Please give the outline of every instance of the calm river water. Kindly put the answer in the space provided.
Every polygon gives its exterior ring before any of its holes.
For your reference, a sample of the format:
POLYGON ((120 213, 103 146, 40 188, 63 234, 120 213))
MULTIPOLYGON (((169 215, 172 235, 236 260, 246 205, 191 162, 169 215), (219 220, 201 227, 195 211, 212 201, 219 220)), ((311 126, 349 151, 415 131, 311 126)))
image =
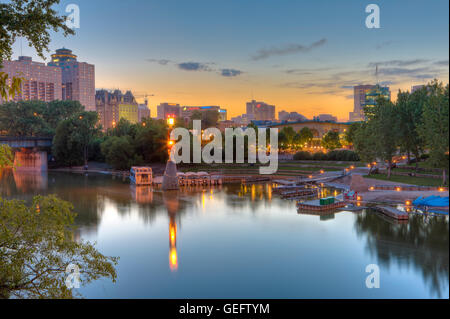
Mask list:
POLYGON ((36 194, 54 194, 73 203, 77 212, 78 238, 97 242, 97 248, 105 255, 121 257, 117 267, 118 279, 115 284, 101 279, 79 290, 85 298, 449 298, 449 228, 448 217, 427 217, 415 214, 407 224, 398 224, 372 211, 365 211, 361 213, 344 212, 326 216, 298 214, 293 201, 282 200, 272 193, 271 185, 226 185, 214 188, 185 190, 165 193, 147 188, 133 188, 127 181, 107 175, 83 175, 60 173, 34 175, 5 172, 0 181, 0 197, 17 198, 29 201, 36 194), (380 267, 380 288, 370 289, 366 288, 366 267, 371 263, 380 267))

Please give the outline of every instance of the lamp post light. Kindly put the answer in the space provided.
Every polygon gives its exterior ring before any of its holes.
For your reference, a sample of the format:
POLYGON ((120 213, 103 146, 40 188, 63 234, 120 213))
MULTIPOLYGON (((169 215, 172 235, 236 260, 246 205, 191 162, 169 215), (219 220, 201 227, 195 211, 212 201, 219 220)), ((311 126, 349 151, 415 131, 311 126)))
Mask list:
POLYGON ((169 158, 167 162, 166 167, 163 178, 162 185, 162 190, 178 190, 179 188, 176 163, 171 160, 170 156, 172 148, 175 142, 170 139, 170 134, 175 123, 175 119, 172 115, 167 118, 167 125, 169 126, 168 135, 168 146, 169 158))

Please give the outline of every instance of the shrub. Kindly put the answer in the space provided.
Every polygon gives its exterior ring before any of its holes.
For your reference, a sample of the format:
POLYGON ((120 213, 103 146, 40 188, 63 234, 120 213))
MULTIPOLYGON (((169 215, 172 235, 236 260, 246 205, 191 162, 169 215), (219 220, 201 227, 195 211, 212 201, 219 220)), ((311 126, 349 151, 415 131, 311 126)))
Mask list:
POLYGON ((328 160, 333 161, 360 161, 360 159, 357 153, 353 151, 345 150, 334 150, 336 151, 332 151, 327 154, 328 160))
POLYGON ((311 160, 312 158, 311 153, 304 151, 300 151, 295 154, 293 158, 295 160, 311 160))
POLYGON ((328 158, 327 154, 326 154, 322 152, 316 152, 318 153, 314 153, 312 157, 313 160, 317 160, 321 161, 323 160, 327 160, 328 158))

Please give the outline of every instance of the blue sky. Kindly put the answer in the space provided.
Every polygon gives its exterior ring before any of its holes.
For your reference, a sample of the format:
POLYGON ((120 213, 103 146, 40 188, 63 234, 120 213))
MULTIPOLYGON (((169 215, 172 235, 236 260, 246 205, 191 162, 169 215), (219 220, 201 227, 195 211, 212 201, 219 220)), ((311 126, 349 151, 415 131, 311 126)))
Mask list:
MULTIPOLYGON (((351 85, 374 82, 375 63, 379 64, 380 80, 389 84, 394 92, 437 78, 448 83, 449 27, 448 0, 418 1, 395 0, 385 1, 289 1, 285 0, 235 1, 176 1, 114 0, 76 1, 61 1, 58 10, 63 13, 66 5, 70 3, 78 4, 81 12, 81 27, 75 36, 65 38, 58 34, 53 36, 51 50, 63 47, 72 48, 79 59, 96 65, 96 87, 119 88, 156 94, 149 102, 155 115, 154 107, 161 102, 175 102, 188 105, 205 104, 218 104, 229 108, 231 115, 243 114, 245 103, 252 97, 277 105, 277 110, 297 111, 309 117, 321 113, 332 113, 345 120, 353 107, 351 85), (367 29, 365 7, 371 3, 379 4, 381 16, 381 29, 367 29)), ((23 45, 23 54, 35 56, 33 50, 23 45)), ((20 46, 16 44, 16 56, 20 51, 20 46)))

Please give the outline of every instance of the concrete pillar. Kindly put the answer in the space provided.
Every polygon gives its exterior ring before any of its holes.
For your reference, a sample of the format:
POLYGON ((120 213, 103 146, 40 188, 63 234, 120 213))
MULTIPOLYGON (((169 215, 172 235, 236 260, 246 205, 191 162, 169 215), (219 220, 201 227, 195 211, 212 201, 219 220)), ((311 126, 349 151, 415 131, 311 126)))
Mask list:
POLYGON ((25 148, 23 148, 19 151, 15 152, 14 165, 17 171, 47 171, 48 168, 47 163, 47 151, 41 151, 25 148))
POLYGON ((169 160, 167 163, 165 171, 163 178, 162 186, 162 190, 175 190, 179 189, 176 164, 175 162, 169 160))

